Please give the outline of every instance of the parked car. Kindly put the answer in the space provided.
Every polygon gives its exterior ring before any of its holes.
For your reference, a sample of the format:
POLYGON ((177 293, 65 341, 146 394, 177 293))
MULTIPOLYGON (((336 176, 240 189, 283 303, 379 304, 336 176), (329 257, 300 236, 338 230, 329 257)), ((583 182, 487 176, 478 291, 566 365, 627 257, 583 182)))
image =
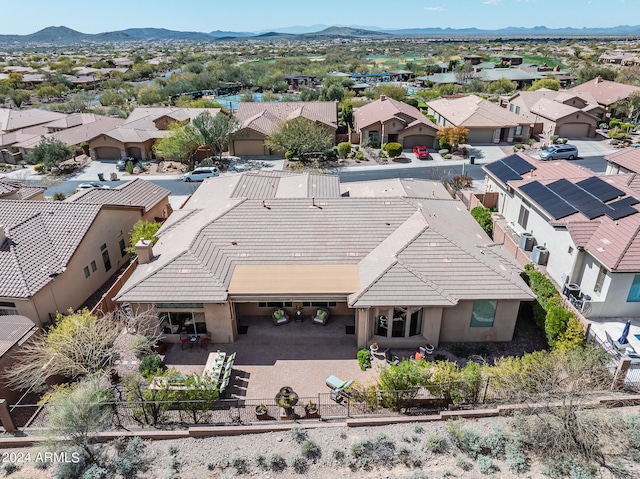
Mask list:
POLYGON ((86 182, 88 183, 83 183, 79 185, 78 185, 77 189, 79 190, 96 188, 105 189, 110 189, 110 187, 101 183, 97 182, 86 182))
POLYGON ((208 178, 215 177, 219 176, 219 170, 215 167, 200 167, 193 170, 194 171, 189 172, 182 176, 182 180, 188 182, 197 182, 202 181, 208 178))
POLYGON ((417 158, 422 160, 422 159, 426 160, 431 159, 430 155, 426 147, 427 146, 415 146, 413 149, 413 153, 416 154, 417 158))
POLYGON ((116 168, 119 171, 125 171, 128 163, 130 162, 134 163, 137 161, 133 158, 129 157, 129 158, 122 159, 117 161, 116 168))
POLYGON ((540 159, 543 160, 565 159, 572 160, 578 157, 578 150, 576 146, 568 144, 564 144, 562 145, 553 145, 540 152, 540 159))

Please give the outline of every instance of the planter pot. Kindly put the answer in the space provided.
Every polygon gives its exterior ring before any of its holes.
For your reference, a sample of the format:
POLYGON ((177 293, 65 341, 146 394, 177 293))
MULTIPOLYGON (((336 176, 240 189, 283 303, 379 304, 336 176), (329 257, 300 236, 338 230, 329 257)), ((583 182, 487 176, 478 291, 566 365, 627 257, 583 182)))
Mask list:
POLYGON ((167 350, 167 345, 163 340, 159 340, 154 343, 153 348, 154 352, 158 354, 165 354, 167 350))
POLYGON ((108 371, 109 378, 112 383, 116 383, 120 381, 120 378, 118 372, 115 368, 113 368, 108 371))
POLYGON ((434 346, 428 344, 428 345, 425 346, 425 350, 427 354, 433 354, 435 348, 434 347, 434 346))
POLYGON ((256 418, 259 420, 268 420, 269 418, 268 410, 266 409, 261 409, 257 406, 255 409, 256 418))
POLYGON ((310 409, 310 408, 305 407, 305 412, 307 420, 308 419, 318 419, 321 417, 317 408, 310 409))

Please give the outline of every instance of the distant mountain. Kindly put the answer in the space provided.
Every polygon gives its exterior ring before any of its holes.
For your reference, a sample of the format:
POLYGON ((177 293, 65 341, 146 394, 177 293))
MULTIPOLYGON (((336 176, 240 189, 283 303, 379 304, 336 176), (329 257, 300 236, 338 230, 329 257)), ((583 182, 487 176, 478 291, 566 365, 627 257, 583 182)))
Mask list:
MULTIPOLYGON (((320 24, 317 24, 309 26, 295 26, 280 28, 273 29, 260 32, 260 34, 265 33, 273 32, 280 33, 299 34, 313 33, 321 31, 326 29, 332 26, 332 25, 320 24)), ((334 27, 347 27, 366 30, 375 31, 380 31, 383 30, 379 27, 373 26, 351 25, 333 25, 334 27)))
POLYGON ((399 29, 383 29, 384 32, 400 36, 406 35, 417 36, 460 36, 464 35, 477 36, 576 36, 619 36, 640 35, 640 26, 624 26, 593 28, 575 28, 571 27, 559 28, 548 28, 544 26, 528 27, 508 27, 501 29, 489 30, 485 30, 474 28, 455 29, 451 28, 421 28, 399 29))
POLYGON ((333 26, 317 32, 304 34, 303 37, 312 37, 316 38, 321 37, 348 38, 356 38, 387 37, 391 37, 392 35, 388 33, 378 31, 374 31, 350 27, 341 27, 333 26))
POLYGON ((257 35, 256 33, 248 32, 238 32, 226 31, 216 30, 209 33, 210 36, 216 38, 242 37, 248 37, 257 35))
POLYGON ((160 40, 170 40, 174 39, 198 41, 210 41, 211 39, 207 33, 197 32, 186 32, 170 30, 162 28, 129 28, 131 29, 122 30, 121 32, 137 39, 160 40))

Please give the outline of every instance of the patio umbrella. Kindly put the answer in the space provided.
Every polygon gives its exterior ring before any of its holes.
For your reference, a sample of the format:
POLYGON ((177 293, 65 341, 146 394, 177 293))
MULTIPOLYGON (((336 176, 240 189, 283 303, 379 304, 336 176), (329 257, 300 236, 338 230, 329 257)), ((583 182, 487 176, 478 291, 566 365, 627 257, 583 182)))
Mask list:
POLYGON ((630 328, 630 321, 626 321, 623 331, 618 341, 621 344, 627 344, 628 342, 627 336, 628 336, 630 328))

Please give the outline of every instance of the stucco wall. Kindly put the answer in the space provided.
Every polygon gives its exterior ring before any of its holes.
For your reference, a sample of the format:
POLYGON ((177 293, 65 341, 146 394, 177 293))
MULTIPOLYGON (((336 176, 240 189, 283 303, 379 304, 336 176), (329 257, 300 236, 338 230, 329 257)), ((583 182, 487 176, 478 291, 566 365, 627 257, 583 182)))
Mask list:
POLYGON ((448 342, 467 341, 471 342, 494 341, 511 341, 515 327, 520 303, 519 301, 498 301, 494 323, 493 327, 471 327, 471 318, 474 301, 460 301, 457 306, 443 309, 442 323, 440 331, 440 342, 448 342))
POLYGON ((212 343, 233 343, 236 339, 237 328, 235 315, 232 310, 231 303, 227 302, 225 303, 207 303, 204 305, 205 313, 205 319, 207 327, 207 331, 211 333, 212 343))

